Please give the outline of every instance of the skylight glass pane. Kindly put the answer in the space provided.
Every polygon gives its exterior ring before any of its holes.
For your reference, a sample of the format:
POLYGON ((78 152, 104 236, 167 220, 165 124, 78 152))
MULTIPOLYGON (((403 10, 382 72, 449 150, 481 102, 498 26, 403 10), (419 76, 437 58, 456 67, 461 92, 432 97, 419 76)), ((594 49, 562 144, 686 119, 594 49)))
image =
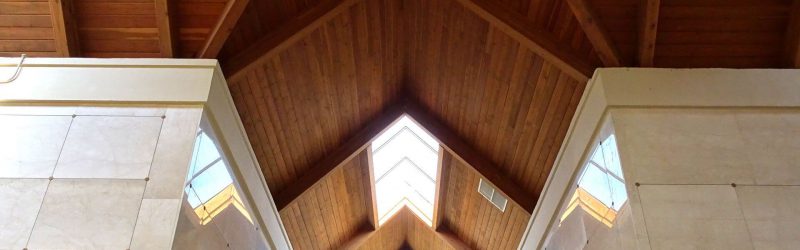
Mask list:
POLYGON ((195 143, 195 152, 189 174, 190 177, 209 165, 215 160, 221 157, 218 151, 214 142, 209 138, 207 134, 201 133, 198 137, 195 143))
POLYGON ((619 155, 617 151, 615 136, 611 134, 602 144, 600 148, 602 150, 604 163, 607 170, 608 170, 619 178, 624 179, 619 158, 619 155))
POLYGON ((381 224, 403 206, 407 206, 424 221, 429 224, 432 218, 435 195, 439 145, 435 139, 429 135, 413 121, 405 115, 372 142, 374 175, 378 218, 381 224))
POLYGON ((578 185, 604 204, 608 207, 611 207, 612 202, 611 197, 611 192, 608 177, 605 172, 600 169, 594 165, 588 164, 586 168, 584 173, 580 180, 578 185))
POLYGON ((199 199, 204 202, 211 198, 227 186, 231 184, 232 180, 223 161, 218 161, 218 162, 202 173, 191 182, 191 186, 196 193, 199 199))

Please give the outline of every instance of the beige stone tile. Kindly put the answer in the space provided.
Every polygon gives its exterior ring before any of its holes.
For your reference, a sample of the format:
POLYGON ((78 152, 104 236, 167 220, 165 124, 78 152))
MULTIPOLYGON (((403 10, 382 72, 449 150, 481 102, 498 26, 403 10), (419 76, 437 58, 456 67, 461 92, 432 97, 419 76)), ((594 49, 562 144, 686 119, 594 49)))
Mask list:
POLYGON ((800 195, 800 186, 737 186, 736 190, 743 213, 748 225, 750 234, 754 243, 755 249, 797 249, 800 244, 800 195))
POLYGON ((93 115, 116 116, 161 116, 165 115, 166 108, 162 107, 127 107, 119 106, 121 107, 108 106, 104 107, 90 106, 82 106, 76 108, 75 113, 77 115, 93 115))
POLYGON ((181 205, 181 199, 143 199, 140 208, 131 245, 131 249, 171 249, 172 242, 177 224, 179 212, 181 205))
POLYGON ((0 114, 7 115, 59 115, 70 116, 75 113, 76 107, 72 106, 26 106, 12 105, 6 106, 0 105, 0 114))
POLYGON ((24 248, 33 227, 48 185, 49 180, 45 179, 0 179, 0 212, 0 243, 0 249, 20 249, 24 248))
POLYGON ((756 185, 800 185, 800 139, 800 112, 754 110, 756 111, 743 111, 737 114, 736 118, 745 142, 746 148, 742 153, 748 157, 753 166, 753 171, 756 185))
POLYGON ((145 198, 172 199, 180 199, 183 195, 183 190, 192 156, 195 141, 199 123, 202 115, 202 108, 171 108, 167 110, 166 115, 150 172, 150 177, 145 194, 145 198))
POLYGON ((50 184, 28 245, 28 249, 127 249, 130 243, 145 184, 145 180, 111 180, 71 179, 63 180, 55 179, 50 184))
POLYGON ((733 183, 750 184, 754 183, 752 164, 745 153, 747 148, 737 125, 734 112, 721 110, 695 110, 681 109, 663 110, 641 109, 625 109, 612 112, 616 132, 620 142, 619 149, 623 159, 628 181, 650 184, 724 184, 733 183))
POLYGON ((749 237, 746 224, 739 207, 735 191, 732 186, 711 185, 641 185, 639 189, 646 224, 652 249, 752 249, 753 245, 749 237))
POLYGON ((0 177, 21 178, 47 178, 52 174, 69 128, 72 116, 30 116, 0 115, 0 177))
POLYGON ((55 178, 109 178, 144 179, 148 174, 162 122, 161 117, 116 117, 94 116, 78 116, 74 120, 68 135, 54 174, 55 178))
POLYGON ((226 241, 230 243, 230 249, 239 250, 262 249, 266 249, 265 241, 260 231, 255 230, 255 226, 246 219, 237 208, 231 205, 227 207, 219 214, 212 219, 212 223, 219 229, 226 241))

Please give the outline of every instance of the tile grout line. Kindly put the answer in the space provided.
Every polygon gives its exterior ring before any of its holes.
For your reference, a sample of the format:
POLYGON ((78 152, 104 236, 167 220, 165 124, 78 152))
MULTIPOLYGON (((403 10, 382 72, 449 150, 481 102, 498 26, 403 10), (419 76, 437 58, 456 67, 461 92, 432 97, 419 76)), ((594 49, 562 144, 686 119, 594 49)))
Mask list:
POLYGON ((76 116, 73 115, 68 126, 67 131, 62 142, 60 150, 52 170, 50 177, 47 178, 48 180, 47 186, 45 192, 42 196, 42 199, 39 205, 39 208, 32 227, 25 245, 24 249, 28 249, 29 244, 31 239, 43 207, 50 187, 54 179, 53 176, 55 172, 66 144, 67 139, 69 135, 76 116))
POLYGON ((737 204, 739 207, 739 211, 743 221, 745 222, 745 227, 748 233, 748 235, 749 241, 751 245, 751 249, 755 249, 755 247, 754 242, 752 238, 752 232, 749 225, 747 217, 744 214, 742 203, 737 190, 738 184, 735 186, 730 187, 735 190, 733 190, 734 194, 737 200, 737 204))
POLYGON ((142 206, 149 182, 149 178, 155 158, 157 152, 159 147, 158 146, 164 129, 164 125, 166 117, 166 109, 165 114, 161 116, 161 122, 158 135, 157 134, 156 143, 153 150, 153 155, 151 156, 151 160, 150 165, 148 169, 148 172, 145 178, 144 188, 143 188, 141 197, 139 200, 139 208, 137 209, 137 213, 135 218, 134 223, 129 242, 127 250, 130 250, 132 245, 135 234, 136 226, 138 225, 139 215, 140 215, 142 206))
MULTIPOLYGON (((644 204, 643 199, 642 201, 640 192, 641 194, 640 186, 637 185, 636 187, 635 185, 637 198, 638 200, 642 215, 641 216, 645 233, 647 237, 648 249, 652 249, 652 244, 653 240, 651 238, 651 234, 648 229, 646 219, 644 204)), ((639 243, 638 237, 636 237, 637 247, 640 242, 639 243)), ((635 228, 634 226, 634 230, 635 232, 635 228)))

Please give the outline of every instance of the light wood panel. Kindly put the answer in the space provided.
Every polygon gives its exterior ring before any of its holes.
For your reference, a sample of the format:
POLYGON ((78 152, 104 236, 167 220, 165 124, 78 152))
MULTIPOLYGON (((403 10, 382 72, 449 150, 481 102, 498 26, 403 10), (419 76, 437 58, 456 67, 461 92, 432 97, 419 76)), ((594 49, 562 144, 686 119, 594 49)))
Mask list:
POLYGON ((51 13, 50 6, 47 0, 41 0, 37 1, 0 1, 0 57, 17 57, 21 54, 25 53, 29 56, 47 56, 52 57, 61 55, 57 50, 53 25, 51 18, 51 13))
POLYGON ((553 65, 545 61, 504 33, 493 28, 486 22, 452 1, 414 1, 406 6, 412 14, 407 18, 409 32, 407 45, 410 52, 407 71, 409 94, 467 143, 487 158, 527 193, 539 194, 544 184, 584 87, 584 83, 576 81, 553 65))
POLYGON ((368 193, 371 187, 369 183, 364 181, 363 176, 367 174, 368 168, 367 154, 365 150, 342 167, 334 170, 326 177, 311 187, 309 191, 300 196, 297 201, 280 211, 281 217, 294 249, 337 249, 363 230, 368 227, 371 202, 368 193))
POLYGON ((408 222, 414 215, 407 209, 402 209, 391 218, 384 223, 382 227, 381 227, 370 236, 369 239, 355 249, 372 250, 395 249, 403 249, 404 244, 406 244, 406 236, 408 233, 408 227, 407 229, 408 222))
MULTIPOLYGON (((443 237, 440 236, 441 233, 435 231, 425 223, 415 217, 415 215, 407 209, 404 208, 401 212, 408 215, 405 216, 411 218, 406 221, 407 232, 407 236, 406 236, 408 244, 412 249, 421 250, 446 250, 467 249, 465 248, 457 248, 452 246, 450 242, 446 241, 443 237)), ((460 241, 457 238, 456 241, 460 241)))
POLYGON ((392 23, 399 8, 396 1, 364 1, 353 6, 301 39, 297 43, 245 73, 244 77, 229 82, 233 97, 271 191, 276 195, 301 176, 307 173, 312 166, 345 142, 383 111, 382 109, 397 98, 400 88, 400 59, 397 27, 392 23))
MULTIPOLYGON (((530 214, 516 204, 509 202, 504 212, 500 211, 477 191, 480 178, 476 172, 459 161, 445 160, 450 163, 449 178, 451 183, 448 187, 445 204, 445 216, 443 224, 472 249, 516 249, 519 243, 530 218, 530 214)), ((445 153, 445 158, 453 156, 445 153)))

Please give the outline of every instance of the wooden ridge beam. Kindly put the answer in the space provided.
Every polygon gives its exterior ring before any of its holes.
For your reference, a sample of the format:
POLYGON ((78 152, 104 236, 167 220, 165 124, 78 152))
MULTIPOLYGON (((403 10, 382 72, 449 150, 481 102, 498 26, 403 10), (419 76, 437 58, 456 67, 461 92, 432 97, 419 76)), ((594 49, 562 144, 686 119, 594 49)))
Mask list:
POLYGON ((444 124, 422 107, 416 104, 410 102, 405 105, 405 112, 440 142, 441 146, 453 154, 453 157, 461 161, 472 168, 481 176, 496 187, 505 196, 512 202, 518 205, 529 213, 532 213, 538 197, 527 193, 512 180, 507 176, 493 163, 475 149, 468 144, 444 124))
POLYGON ((273 32, 261 38, 252 45, 231 58, 222 63, 223 71, 230 81, 239 77, 248 69, 257 65, 288 47, 307 35, 360 0, 326 0, 304 13, 291 20, 273 32))
POLYGON ((173 10, 174 8, 172 0, 155 0, 155 12, 156 24, 158 29, 160 53, 162 57, 169 58, 174 58, 177 53, 177 48, 176 29, 174 23, 172 20, 175 15, 173 10))
POLYGON ((800 0, 794 0, 791 5, 789 25, 788 25, 786 33, 785 56, 784 60, 787 67, 792 68, 800 68, 800 0))
POLYGON ((496 27, 518 41, 524 46, 531 50, 575 79, 581 82, 586 82, 593 73, 594 68, 578 55, 570 48, 557 41, 553 35, 547 31, 533 25, 520 14, 488 0, 456 0, 468 9, 489 22, 492 25, 496 27))
POLYGON ((322 179, 329 175, 332 171, 342 166, 366 149, 374 138, 396 121, 396 120, 403 115, 401 105, 397 104, 390 106, 347 141, 327 155, 313 166, 302 176, 287 187, 274 198, 276 206, 279 211, 285 208, 294 202, 302 195, 322 179))
POLYGON ((210 33, 203 46, 197 53, 197 58, 216 58, 244 11, 250 0, 229 0, 226 5, 216 24, 210 33))
POLYGON ((660 6, 660 0, 640 0, 639 13, 639 18, 640 20, 638 29, 638 63, 640 67, 654 67, 654 62, 655 50, 658 27, 659 10, 660 6))
POLYGON ((73 4, 72 0, 49 0, 49 5, 51 14, 51 18, 54 34, 54 39, 57 53, 64 57, 76 57, 80 55, 80 51, 79 40, 77 32, 77 27, 73 13, 73 4))
POLYGON ((625 65, 619 51, 608 34, 604 26, 600 23, 597 15, 593 10, 589 3, 584 0, 567 0, 568 5, 577 19, 582 29, 603 63, 607 67, 620 67, 625 65))

